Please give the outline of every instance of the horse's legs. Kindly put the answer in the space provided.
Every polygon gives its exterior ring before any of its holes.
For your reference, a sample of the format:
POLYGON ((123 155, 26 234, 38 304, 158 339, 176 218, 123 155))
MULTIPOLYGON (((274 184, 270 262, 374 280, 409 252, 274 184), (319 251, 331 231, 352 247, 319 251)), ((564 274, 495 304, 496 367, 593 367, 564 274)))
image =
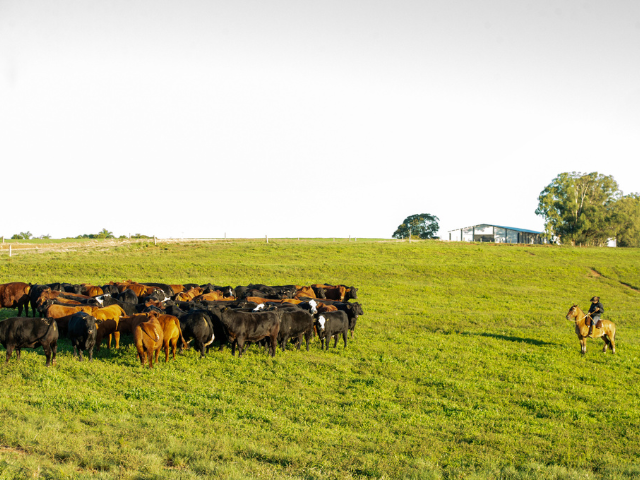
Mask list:
POLYGON ((586 337, 580 337, 581 349, 581 354, 586 354, 586 337))
POLYGON ((612 353, 615 354, 615 331, 611 334, 613 335, 607 335, 608 340, 611 347, 612 353))
POLYGON ((609 341, 607 336, 605 335, 603 335, 602 338, 604 342, 603 351, 603 353, 606 353, 608 345, 609 345, 609 341))

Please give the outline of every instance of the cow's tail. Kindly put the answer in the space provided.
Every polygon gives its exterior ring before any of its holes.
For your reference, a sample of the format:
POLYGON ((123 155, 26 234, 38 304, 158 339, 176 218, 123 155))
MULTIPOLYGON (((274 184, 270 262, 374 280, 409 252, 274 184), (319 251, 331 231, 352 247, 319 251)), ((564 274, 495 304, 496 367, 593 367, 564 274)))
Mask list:
POLYGON ((177 323, 177 327, 179 332, 180 338, 181 342, 182 340, 183 349, 188 349, 189 347, 188 343, 184 339, 180 324, 180 322, 178 319, 177 323))
POLYGON ((142 331, 150 337, 155 342, 157 342, 160 338, 154 325, 145 325, 143 324, 148 322, 144 322, 139 325, 142 331), (150 333, 153 332, 153 335, 150 333))

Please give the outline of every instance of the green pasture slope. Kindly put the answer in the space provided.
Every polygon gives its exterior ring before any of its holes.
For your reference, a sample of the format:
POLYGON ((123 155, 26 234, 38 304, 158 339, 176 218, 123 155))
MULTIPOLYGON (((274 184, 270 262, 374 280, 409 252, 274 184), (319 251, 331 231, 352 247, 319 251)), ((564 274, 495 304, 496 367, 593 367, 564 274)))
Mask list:
MULTIPOLYGON (((365 312, 349 345, 322 352, 316 339, 309 352, 290 349, 271 359, 254 345, 242 360, 213 350, 203 361, 192 350, 151 370, 141 367, 128 340, 119 351, 100 350, 92 364, 73 359, 68 341, 61 341, 57 366, 47 369, 42 351, 25 350, 22 361, 0 366, 0 478, 284 478, 307 479, 388 478, 618 479, 640 477, 640 250, 452 243, 373 241, 270 240, 269 244, 255 241, 164 244, 142 243, 61 253, 0 255, 0 282, 104 282, 112 280, 238 284, 342 283, 357 286, 365 312), (600 295, 608 317, 618 325, 617 355, 601 354, 602 341, 589 340, 587 354, 582 358, 573 326, 564 316, 574 302, 587 309, 590 296, 600 295)), ((3 309, 0 318, 15 316, 15 311, 3 309)))

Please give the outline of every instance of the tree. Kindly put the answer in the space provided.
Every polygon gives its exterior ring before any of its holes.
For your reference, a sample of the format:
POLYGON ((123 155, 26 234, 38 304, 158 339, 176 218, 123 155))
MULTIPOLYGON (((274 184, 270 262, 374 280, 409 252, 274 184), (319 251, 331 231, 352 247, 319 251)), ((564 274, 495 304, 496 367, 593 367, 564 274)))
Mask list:
POLYGON ((439 230, 438 217, 424 213, 408 216, 392 235, 393 238, 412 238, 416 236, 422 239, 429 239, 438 238, 434 235, 439 230))
POLYGON ((616 245, 622 247, 640 247, 640 195, 636 193, 621 197, 614 206, 614 220, 618 228, 616 238, 616 245))
POLYGON ((114 237, 113 233, 109 231, 105 228, 104 228, 94 236, 96 237, 94 238, 101 238, 99 239, 107 238, 105 239, 113 238, 115 238, 114 237))
POLYGON ((563 243, 590 245, 606 245, 608 239, 616 236, 619 227, 616 223, 615 216, 615 204, 622 196, 617 183, 612 176, 606 176, 594 172, 587 174, 576 172, 559 174, 540 194, 538 198, 539 202, 536 214, 545 217, 545 230, 549 238, 556 236, 563 243))
POLYGON ((14 234, 12 237, 12 239, 30 239, 34 236, 33 235, 31 232, 27 231, 28 232, 21 232, 18 234, 14 234))

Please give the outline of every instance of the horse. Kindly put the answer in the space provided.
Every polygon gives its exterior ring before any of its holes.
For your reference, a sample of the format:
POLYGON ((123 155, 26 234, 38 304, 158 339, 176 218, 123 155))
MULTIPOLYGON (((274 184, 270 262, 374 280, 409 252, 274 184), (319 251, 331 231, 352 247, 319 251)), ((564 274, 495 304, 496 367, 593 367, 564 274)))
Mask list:
MULTIPOLYGON (((584 313, 575 303, 570 309, 566 316, 567 320, 575 321, 575 330, 581 345, 581 354, 586 354, 586 339, 588 336, 589 327, 586 323, 587 316, 584 313)), ((614 323, 608 320, 601 320, 602 324, 600 329, 594 325, 592 336, 593 339, 602 337, 604 341, 603 353, 606 353, 608 347, 611 347, 612 353, 615 354, 615 341, 616 327, 614 323)))

